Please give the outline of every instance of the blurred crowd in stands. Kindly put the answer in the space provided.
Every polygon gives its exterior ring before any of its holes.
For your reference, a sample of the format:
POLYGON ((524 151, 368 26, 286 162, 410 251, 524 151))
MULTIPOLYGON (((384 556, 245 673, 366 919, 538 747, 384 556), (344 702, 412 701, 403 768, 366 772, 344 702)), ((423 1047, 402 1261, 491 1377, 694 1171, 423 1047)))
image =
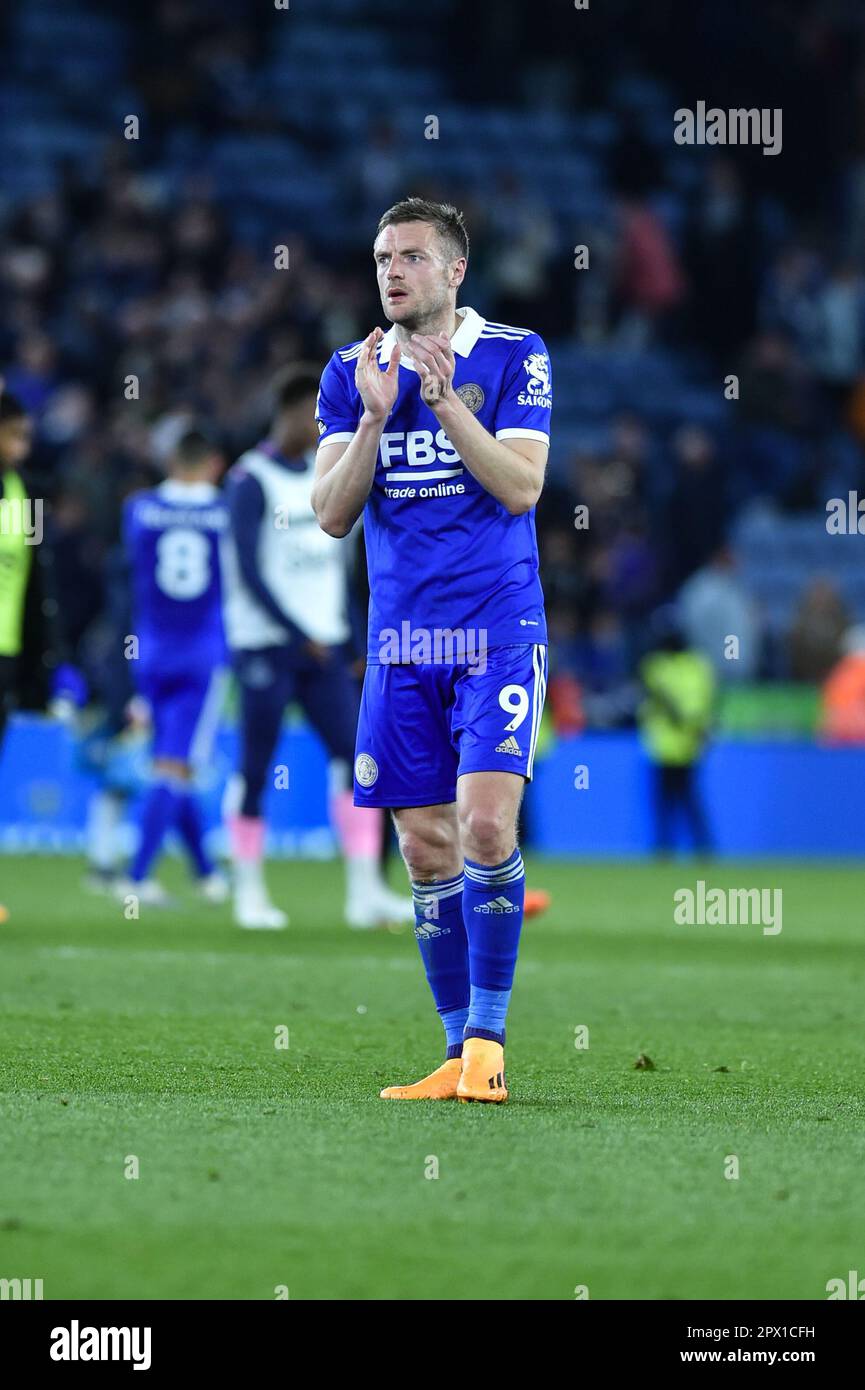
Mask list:
POLYGON ((46 498, 67 639, 82 660, 106 600, 106 567, 125 494, 157 480, 170 447, 189 423, 201 423, 219 441, 227 464, 266 430, 271 376, 292 358, 320 361, 382 321, 369 250, 378 213, 407 192, 443 197, 465 208, 473 244, 465 300, 489 318, 537 329, 550 344, 554 375, 553 450, 537 524, 551 635, 551 670, 608 699, 631 679, 645 650, 650 613, 675 597, 690 640, 713 654, 719 680, 824 679, 856 614, 831 577, 802 574, 780 627, 742 577, 734 525, 749 506, 771 504, 779 518, 824 511, 828 498, 865 488, 865 13, 857 4, 692 4, 684 26, 668 4, 613 3, 595 18, 501 0, 492 7, 431 3, 422 23, 394 4, 324 3, 313 18, 344 64, 316 70, 345 97, 362 91, 351 110, 314 101, 316 73, 303 58, 314 36, 308 13, 169 0, 127 18, 100 4, 22 4, 6 14, 1 72, 15 81, 0 112, 0 131, 16 122, 16 94, 37 134, 45 69, 53 79, 51 120, 90 121, 93 139, 78 152, 58 138, 49 180, 4 178, 0 202, 0 373, 38 420, 34 470, 46 498), (771 158, 754 149, 675 147, 672 111, 701 99, 713 104, 784 108, 784 152, 771 158), (263 159, 268 140, 299 147, 325 188, 262 164, 271 202, 195 158, 195 151, 228 142, 263 159), (111 73, 124 96, 99 123, 100 91, 82 87, 87 35, 111 24, 111 73), (586 129, 584 196, 575 196, 541 132, 582 128, 586 129), (414 95, 404 62, 433 83, 418 112, 443 110, 436 140, 398 116, 414 95), (484 112, 492 109, 526 135, 484 162, 484 112), (364 89, 349 38, 360 54, 387 45, 390 86, 364 89), (447 102, 460 112, 461 177, 454 170, 447 102), (49 24, 79 17, 65 56, 49 24), (731 632, 741 638, 741 660, 723 662, 718 644, 731 632), (583 363, 599 382, 624 382, 609 398, 587 385, 583 363), (138 114, 139 139, 123 139, 123 112, 138 114), (663 399, 651 397, 652 364, 665 371, 663 399), (588 246, 589 268, 574 268, 575 245, 588 246), (277 245, 288 247, 288 269, 274 268, 277 245))

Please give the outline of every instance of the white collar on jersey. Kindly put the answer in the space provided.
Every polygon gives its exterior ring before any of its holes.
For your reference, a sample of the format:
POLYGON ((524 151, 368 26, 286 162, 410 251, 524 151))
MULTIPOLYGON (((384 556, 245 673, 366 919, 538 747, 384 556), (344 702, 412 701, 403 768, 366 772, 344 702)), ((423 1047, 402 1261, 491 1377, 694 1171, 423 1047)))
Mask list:
MULTIPOLYGON (((477 342, 486 323, 485 319, 469 306, 456 309, 457 315, 462 321, 451 339, 451 346, 454 352, 464 357, 468 357, 477 342)), ((379 360, 381 364, 387 364, 397 340, 395 326, 392 326, 380 343, 379 360)), ((416 370, 412 359, 403 348, 399 364, 412 370, 416 370)))
POLYGON ((184 482, 179 479, 166 479, 156 489, 161 498, 168 502, 181 503, 203 503, 213 501, 219 494, 218 487, 206 481, 184 482))

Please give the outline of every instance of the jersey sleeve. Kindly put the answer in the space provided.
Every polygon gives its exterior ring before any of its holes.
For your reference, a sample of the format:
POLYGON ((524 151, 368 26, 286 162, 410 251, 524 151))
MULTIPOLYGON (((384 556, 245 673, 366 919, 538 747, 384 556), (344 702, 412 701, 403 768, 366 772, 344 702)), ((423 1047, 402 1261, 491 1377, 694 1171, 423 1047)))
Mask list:
POLYGON ((494 422, 494 434, 497 439, 522 438, 533 439, 549 443, 552 400, 552 388, 550 358, 543 340, 536 334, 530 334, 516 345, 505 370, 494 422))
POLYGON ((324 370, 316 403, 315 416, 319 432, 319 446, 323 443, 350 442, 357 428, 359 415, 356 393, 350 388, 344 365, 338 354, 334 353, 324 370))

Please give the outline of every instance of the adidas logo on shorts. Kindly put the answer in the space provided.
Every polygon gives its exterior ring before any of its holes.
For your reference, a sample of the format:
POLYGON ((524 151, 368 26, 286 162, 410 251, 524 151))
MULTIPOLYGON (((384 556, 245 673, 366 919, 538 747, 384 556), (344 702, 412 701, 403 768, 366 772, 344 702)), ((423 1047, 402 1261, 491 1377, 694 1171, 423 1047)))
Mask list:
POLYGON ((501 895, 500 896, 474 908, 474 912, 489 913, 491 914, 496 913, 500 914, 518 912, 518 905, 511 903, 505 896, 501 895))
POLYGON ((508 753, 518 756, 522 756, 522 751, 518 743, 514 737, 511 735, 494 748, 496 752, 508 753))

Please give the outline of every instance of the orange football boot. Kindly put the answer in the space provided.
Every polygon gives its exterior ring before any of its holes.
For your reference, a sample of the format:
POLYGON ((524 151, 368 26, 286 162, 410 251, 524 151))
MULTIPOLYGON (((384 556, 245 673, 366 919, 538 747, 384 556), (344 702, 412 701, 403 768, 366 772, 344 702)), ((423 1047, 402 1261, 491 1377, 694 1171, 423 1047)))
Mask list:
POLYGON ((534 918, 546 911, 551 906, 551 895, 545 890, 526 888, 524 899, 524 919, 534 918))
POLYGON ((462 1063, 461 1058, 454 1058, 446 1061, 430 1075, 415 1083, 402 1086, 394 1086, 383 1089, 380 1093, 380 1098, 402 1100, 443 1100, 454 1099, 457 1094, 457 1084, 460 1078, 462 1063))
POLYGON ((471 1101, 501 1103, 507 1100, 508 1096, 504 1075, 504 1057, 502 1045, 493 1041, 473 1037, 465 1040, 463 1046, 462 1069, 456 1090, 457 1097, 462 1103, 471 1101))

